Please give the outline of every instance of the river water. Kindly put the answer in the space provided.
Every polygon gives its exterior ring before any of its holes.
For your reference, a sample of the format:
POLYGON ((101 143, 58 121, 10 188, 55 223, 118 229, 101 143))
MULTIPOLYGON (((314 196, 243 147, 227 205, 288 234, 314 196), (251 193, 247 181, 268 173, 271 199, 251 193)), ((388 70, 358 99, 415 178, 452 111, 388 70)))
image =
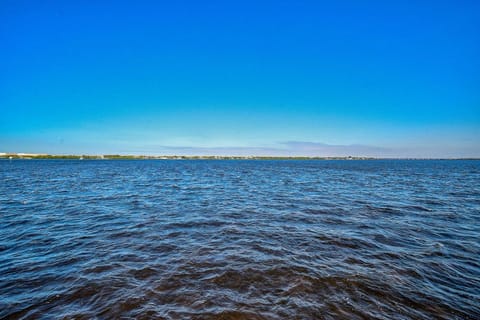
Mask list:
POLYGON ((0 168, 0 318, 11 319, 381 319, 480 319, 480 161, 402 160, 347 161, 171 160, 1 160, 0 168))

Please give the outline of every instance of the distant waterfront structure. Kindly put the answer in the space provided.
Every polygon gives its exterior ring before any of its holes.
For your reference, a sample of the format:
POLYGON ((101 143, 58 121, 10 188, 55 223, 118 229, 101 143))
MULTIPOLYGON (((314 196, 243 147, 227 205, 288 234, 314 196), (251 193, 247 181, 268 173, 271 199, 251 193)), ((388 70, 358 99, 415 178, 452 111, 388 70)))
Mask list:
POLYGON ((263 155, 259 156, 251 155, 247 156, 229 155, 127 155, 111 154, 97 155, 79 154, 53 154, 15 153, 8 153, 2 152, 0 155, 0 159, 43 159, 80 160, 326 160, 379 160, 383 159, 424 160, 434 160, 432 159, 441 160, 480 160, 480 158, 469 157, 459 158, 387 158, 363 156, 283 156, 273 156, 263 155))

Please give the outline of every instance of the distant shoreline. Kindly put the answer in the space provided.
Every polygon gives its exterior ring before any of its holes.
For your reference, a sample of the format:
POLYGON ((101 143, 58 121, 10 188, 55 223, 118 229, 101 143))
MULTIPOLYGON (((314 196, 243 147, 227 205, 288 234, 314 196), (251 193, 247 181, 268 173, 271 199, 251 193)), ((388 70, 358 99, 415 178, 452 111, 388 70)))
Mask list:
POLYGON ((96 160, 480 160, 480 158, 386 158, 350 156, 341 157, 289 156, 217 156, 213 155, 205 156, 166 155, 159 156, 137 155, 62 155, 40 154, 18 153, 0 153, 0 159, 13 160, 23 159, 24 160, 96 160))

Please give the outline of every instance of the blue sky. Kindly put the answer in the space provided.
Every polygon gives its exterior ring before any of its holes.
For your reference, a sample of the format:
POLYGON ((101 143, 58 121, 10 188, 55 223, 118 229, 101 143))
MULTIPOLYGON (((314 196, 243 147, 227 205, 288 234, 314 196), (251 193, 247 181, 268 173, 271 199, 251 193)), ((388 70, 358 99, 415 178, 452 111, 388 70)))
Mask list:
POLYGON ((0 1, 0 152, 175 154, 362 155, 401 157, 480 157, 480 1, 140 1, 4 1, 0 1))

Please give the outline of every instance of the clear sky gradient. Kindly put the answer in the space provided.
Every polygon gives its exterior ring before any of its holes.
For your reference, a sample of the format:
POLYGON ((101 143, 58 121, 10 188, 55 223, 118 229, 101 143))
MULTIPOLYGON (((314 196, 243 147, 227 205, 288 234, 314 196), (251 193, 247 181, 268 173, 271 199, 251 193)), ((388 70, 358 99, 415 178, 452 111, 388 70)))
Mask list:
POLYGON ((36 1, 2 0, 0 7, 0 152, 65 153, 285 155, 337 155, 407 157, 480 157, 480 1, 124 1, 36 1))

